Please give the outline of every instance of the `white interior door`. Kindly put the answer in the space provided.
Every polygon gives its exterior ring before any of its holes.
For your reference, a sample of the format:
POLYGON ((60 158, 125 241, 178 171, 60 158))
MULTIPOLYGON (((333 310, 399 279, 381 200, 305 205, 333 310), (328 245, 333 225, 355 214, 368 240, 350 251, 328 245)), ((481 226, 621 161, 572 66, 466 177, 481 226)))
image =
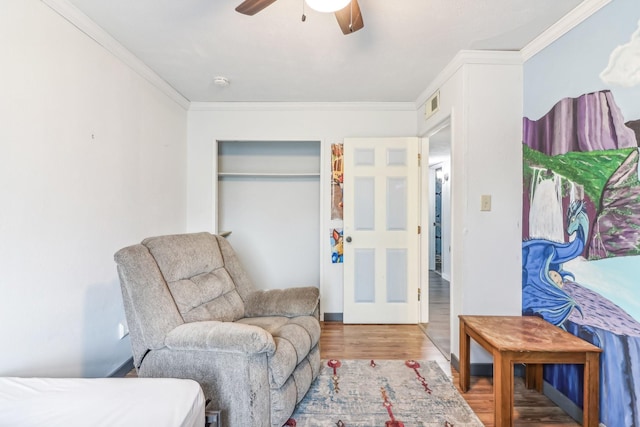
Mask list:
POLYGON ((419 142, 418 138, 359 138, 344 140, 344 309, 343 318, 345 323, 417 323, 419 311, 418 302, 419 274, 419 142))

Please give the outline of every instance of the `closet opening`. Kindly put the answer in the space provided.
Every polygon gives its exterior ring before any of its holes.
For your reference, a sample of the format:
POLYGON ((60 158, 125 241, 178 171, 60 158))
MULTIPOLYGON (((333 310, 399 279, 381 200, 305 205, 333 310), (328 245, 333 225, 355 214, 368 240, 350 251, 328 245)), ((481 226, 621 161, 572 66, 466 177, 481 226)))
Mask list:
POLYGON ((216 147, 217 213, 217 233, 230 232, 228 239, 233 246, 254 285, 260 289, 284 288, 299 286, 320 286, 320 251, 320 185, 321 141, 249 141, 219 140, 216 147))

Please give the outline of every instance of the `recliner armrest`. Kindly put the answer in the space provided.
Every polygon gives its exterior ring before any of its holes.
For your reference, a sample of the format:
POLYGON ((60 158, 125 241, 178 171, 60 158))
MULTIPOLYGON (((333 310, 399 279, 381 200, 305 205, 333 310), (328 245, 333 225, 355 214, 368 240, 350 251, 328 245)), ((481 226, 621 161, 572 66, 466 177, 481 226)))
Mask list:
POLYGON ((256 326, 231 322, 208 321, 186 323, 177 327, 167 334, 164 345, 173 350, 203 350, 246 353, 274 353, 276 347, 272 335, 265 330, 256 326))
POLYGON ((295 288, 276 289, 261 291, 255 291, 248 296, 245 301, 245 317, 276 316, 280 316, 293 317, 305 315, 313 315, 317 307, 319 299, 319 289, 315 287, 299 287, 295 288))

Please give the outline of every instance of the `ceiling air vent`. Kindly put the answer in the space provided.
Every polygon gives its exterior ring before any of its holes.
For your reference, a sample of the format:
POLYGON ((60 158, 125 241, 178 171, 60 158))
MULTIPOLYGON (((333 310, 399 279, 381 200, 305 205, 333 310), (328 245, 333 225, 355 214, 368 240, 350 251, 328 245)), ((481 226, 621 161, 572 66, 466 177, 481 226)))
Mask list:
POLYGON ((427 119, 431 116, 436 112, 438 111, 440 104, 440 100, 439 91, 436 91, 427 101, 425 105, 425 119, 427 119))

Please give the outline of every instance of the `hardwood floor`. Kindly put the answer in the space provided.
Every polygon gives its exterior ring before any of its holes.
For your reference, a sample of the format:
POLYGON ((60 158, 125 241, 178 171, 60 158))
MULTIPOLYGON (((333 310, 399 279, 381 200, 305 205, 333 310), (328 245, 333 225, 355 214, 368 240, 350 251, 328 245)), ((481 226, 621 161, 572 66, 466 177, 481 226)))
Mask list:
POLYGON ((428 292, 429 310, 429 322, 425 324, 420 325, 430 339, 441 351, 448 361, 451 353, 450 340, 450 283, 442 277, 440 273, 430 270, 429 273, 429 288, 428 292))
POLYGON ((429 340, 418 326, 414 325, 346 325, 336 322, 323 322, 320 341, 321 359, 335 358, 342 359, 396 359, 401 360, 414 359, 435 360, 445 373, 451 373, 450 364, 435 345, 429 340))
MULTIPOLYGON (((349 359, 423 359, 436 361, 451 378, 458 389, 458 373, 449 363, 438 349, 417 325, 346 325, 335 322, 323 322, 320 345, 322 359, 336 358, 349 359)), ((545 396, 534 391, 526 389, 521 378, 516 378, 515 391, 514 426, 537 426, 578 427, 579 425, 545 396)), ((493 406, 493 393, 492 378, 472 377, 470 390, 462 395, 486 427, 494 427, 493 406)))

